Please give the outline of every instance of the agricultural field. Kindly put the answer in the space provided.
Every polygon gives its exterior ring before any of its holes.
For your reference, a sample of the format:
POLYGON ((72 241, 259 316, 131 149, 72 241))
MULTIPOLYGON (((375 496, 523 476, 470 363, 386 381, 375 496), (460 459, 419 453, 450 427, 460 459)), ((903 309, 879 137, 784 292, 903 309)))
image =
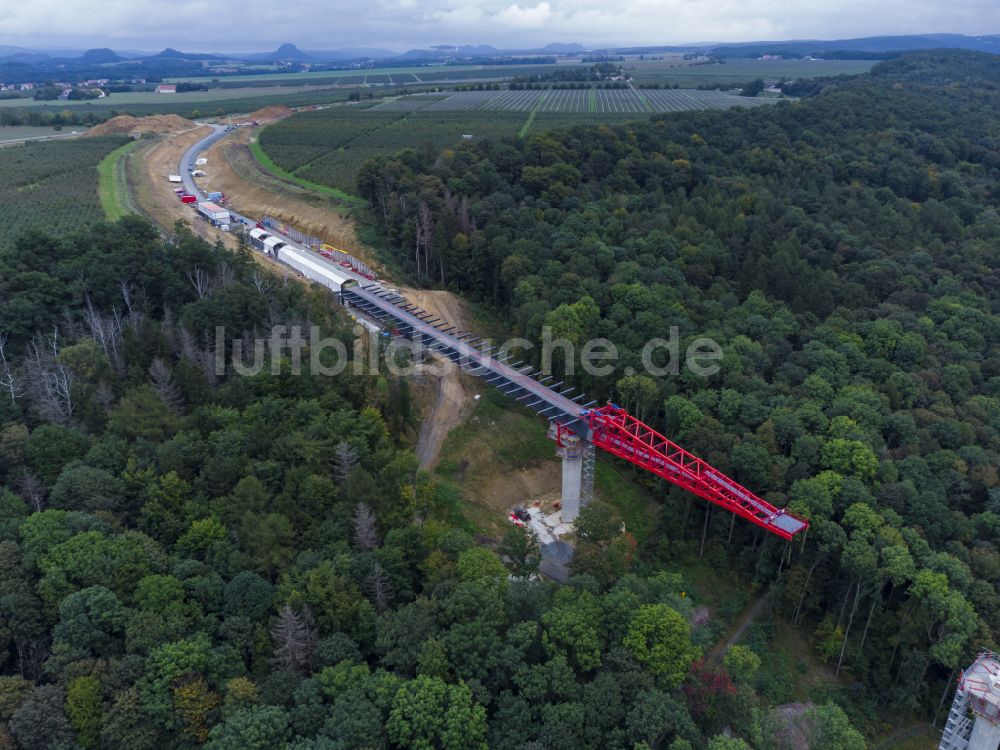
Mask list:
POLYGON ((857 74, 867 72, 877 61, 853 60, 764 60, 737 58, 729 59, 723 64, 695 64, 672 57, 662 60, 628 60, 623 66, 636 85, 659 83, 687 87, 696 87, 703 84, 730 83, 742 83, 759 77, 767 81, 857 74))
POLYGON ((69 111, 89 122, 99 122, 118 114, 130 114, 136 116, 174 113, 191 119, 237 113, 251 112, 270 105, 302 106, 321 105, 347 101, 352 93, 370 97, 371 89, 292 87, 288 89, 277 87, 269 89, 245 88, 239 96, 227 96, 228 91, 191 92, 203 97, 195 101, 185 101, 186 94, 168 95, 144 94, 115 94, 106 99, 80 103, 25 100, 10 100, 17 103, 1 103, 0 109, 9 108, 20 111, 31 117, 43 117, 69 111), (145 98, 127 104, 126 96, 145 98), (20 102, 27 102, 23 108, 20 102))
POLYGON ((389 99, 374 107, 373 110, 383 112, 408 112, 421 110, 436 102, 447 99, 449 95, 445 94, 436 94, 438 95, 417 96, 415 95, 389 99))
POLYGON ((87 128, 80 126, 66 127, 58 129, 53 127, 15 126, 0 127, 0 145, 18 141, 47 138, 72 138, 76 134, 86 132, 87 128))
MULTIPOLYGON (((431 113, 417 112, 408 114, 399 113, 391 123, 383 121, 352 140, 318 158, 297 172, 302 177, 316 183, 333 186, 352 193, 356 192, 355 179, 358 170, 367 159, 396 152, 405 148, 417 148, 428 144, 435 149, 445 148, 461 141, 464 134, 478 138, 515 137, 525 120, 525 115, 516 113, 472 112, 446 118, 431 113)), ((374 113, 357 112, 358 116, 372 121, 374 113)))
POLYGON ((129 139, 123 136, 112 136, 37 142, 0 149, 0 173, 5 177, 0 183, 0 223, 5 229, 0 235, 0 245, 9 245, 28 229, 44 228, 55 234, 75 229, 85 224, 102 220, 105 215, 98 193, 98 165, 110 153, 128 143, 129 139))
POLYGON ((384 110, 377 107, 368 109, 332 109, 300 114, 267 127, 260 135, 260 146, 276 166, 304 180, 354 193, 356 172, 368 158, 426 145, 439 149, 458 143, 466 134, 478 138, 515 137, 526 122, 527 113, 523 111, 460 112, 443 117, 439 113, 416 111, 410 109, 384 110))
MULTIPOLYGON (((235 99, 261 97, 264 93, 260 87, 242 87, 204 91, 181 92, 174 94, 159 94, 154 91, 114 93, 104 99, 90 101, 94 105, 107 105, 122 109, 128 109, 137 105, 164 104, 198 104, 235 99)), ((20 108, 30 108, 49 105, 72 109, 80 106, 81 102, 57 102, 29 99, 18 99, 16 106, 20 108)), ((316 86, 273 86, 266 89, 266 93, 272 95, 296 94, 314 92, 320 88, 316 86)))
POLYGON ((763 97, 748 98, 713 90, 679 89, 652 90, 608 89, 570 90, 550 89, 545 91, 532 90, 480 91, 457 92, 428 104, 427 97, 417 95, 391 100, 374 107, 374 111, 396 111, 451 112, 494 111, 529 112, 537 106, 539 112, 583 113, 588 112, 599 114, 634 115, 650 112, 659 113, 711 109, 725 109, 736 106, 759 106, 778 102, 779 98, 763 97))
POLYGON ((591 90, 549 90, 539 107, 539 112, 581 113, 591 111, 591 99, 594 94, 591 90))
POLYGON ((543 92, 537 91, 470 91, 454 93, 450 96, 427 107, 424 111, 439 111, 443 112, 460 111, 492 110, 497 111, 530 111, 543 92))
POLYGON ((290 172, 294 172, 323 154, 340 149, 369 131, 376 130, 403 117, 405 113, 381 112, 340 107, 300 114, 263 130, 259 140, 263 149, 278 166, 290 172))
POLYGON ((261 149, 275 166, 296 178, 355 194, 355 175, 366 159, 428 144, 438 150, 459 142, 466 135, 483 138, 523 136, 538 130, 588 124, 610 124, 660 113, 760 105, 778 102, 778 98, 744 98, 712 90, 658 90, 602 89, 575 90, 551 89, 543 90, 466 91, 450 93, 418 94, 393 98, 371 107, 338 107, 299 114, 263 129, 258 141, 261 149))
MULTIPOLYGON (((335 81, 346 76, 357 77, 362 81, 367 74, 371 82, 373 76, 388 76, 396 83, 423 82, 428 81, 507 78, 551 72, 556 65, 502 65, 496 66, 474 65, 418 66, 375 68, 365 71, 338 70, 330 71, 307 71, 296 73, 282 73, 251 75, 238 75, 221 77, 216 80, 213 76, 165 78, 165 82, 192 82, 205 84, 210 87, 221 86, 234 82, 242 82, 256 84, 264 81, 276 84, 288 81, 292 85, 301 85, 306 81, 320 80, 335 81)), ((577 62, 559 62, 558 67, 572 66, 591 67, 577 62)))

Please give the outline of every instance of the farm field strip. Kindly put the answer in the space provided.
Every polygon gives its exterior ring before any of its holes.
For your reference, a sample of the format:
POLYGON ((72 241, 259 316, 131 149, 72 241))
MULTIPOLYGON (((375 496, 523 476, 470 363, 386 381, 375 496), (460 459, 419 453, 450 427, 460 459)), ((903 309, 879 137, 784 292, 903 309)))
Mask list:
MULTIPOLYGON (((4 229, 0 239, 0 247, 8 247, 24 232, 40 226, 54 233, 71 232, 85 224, 103 220, 105 215, 100 196, 98 166, 111 152, 134 144, 125 136, 88 137, 43 142, 36 141, 0 149, 0 173, 5 177, 0 183, 0 216, 4 229)), ((113 175, 106 167, 106 177, 113 175)))
POLYGON ((734 106, 757 106, 772 104, 779 100, 772 98, 746 98, 712 90, 680 89, 644 89, 640 92, 630 89, 547 89, 545 99, 539 102, 543 90, 467 91, 432 97, 419 94, 383 103, 374 107, 374 111, 396 112, 407 111, 442 112, 504 111, 517 112, 529 112, 538 104, 539 113, 579 113, 590 112, 601 115, 630 115, 648 113, 647 102, 652 111, 660 113, 678 111, 714 109, 727 109, 734 106))
MULTIPOLYGON (((160 94, 153 92, 138 92, 114 93, 104 99, 90 100, 90 106, 109 106, 125 110, 131 105, 192 103, 213 102, 226 100, 308 92, 328 89, 331 84, 324 85, 257 87, 225 88, 170 94, 160 94)), ((0 107, 24 108, 43 107, 47 105, 63 108, 78 109, 86 106, 87 102, 70 102, 27 99, 12 99, 0 102, 0 107)))
POLYGON ((564 112, 568 113, 587 112, 589 108, 590 91, 586 90, 551 90, 541 108, 541 112, 564 112))
POLYGON ((708 91, 677 89, 658 90, 648 89, 643 91, 653 108, 658 112, 681 111, 695 109, 727 109, 734 106, 750 107, 771 104, 775 103, 776 99, 768 98, 754 98, 742 97, 717 91, 708 91))
POLYGON ((431 98, 421 99, 415 99, 408 97, 398 99, 394 99, 383 102, 371 108, 374 112, 402 112, 419 111, 440 100, 431 98))

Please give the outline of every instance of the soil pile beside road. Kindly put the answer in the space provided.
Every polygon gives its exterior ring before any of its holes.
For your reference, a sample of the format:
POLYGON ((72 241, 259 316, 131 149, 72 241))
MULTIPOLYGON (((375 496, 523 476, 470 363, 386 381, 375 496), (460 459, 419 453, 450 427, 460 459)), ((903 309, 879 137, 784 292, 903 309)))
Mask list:
POLYGON ((289 107, 282 105, 272 105, 257 110, 249 114, 233 118, 233 123, 245 123, 256 122, 260 124, 264 123, 273 122, 294 114, 294 110, 289 107))
POLYGON ((104 136, 137 132, 142 133, 172 133, 186 130, 196 126, 193 122, 174 114, 140 117, 135 117, 127 115, 116 116, 103 123, 96 126, 87 132, 85 136, 104 136))

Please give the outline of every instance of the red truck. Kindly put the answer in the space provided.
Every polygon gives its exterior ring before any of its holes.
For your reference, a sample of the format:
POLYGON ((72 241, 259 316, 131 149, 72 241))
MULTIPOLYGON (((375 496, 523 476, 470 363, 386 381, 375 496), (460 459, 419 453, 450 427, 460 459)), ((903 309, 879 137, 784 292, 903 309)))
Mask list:
POLYGON ((181 197, 181 202, 187 204, 193 204, 197 202, 197 198, 192 195, 186 195, 181 197))

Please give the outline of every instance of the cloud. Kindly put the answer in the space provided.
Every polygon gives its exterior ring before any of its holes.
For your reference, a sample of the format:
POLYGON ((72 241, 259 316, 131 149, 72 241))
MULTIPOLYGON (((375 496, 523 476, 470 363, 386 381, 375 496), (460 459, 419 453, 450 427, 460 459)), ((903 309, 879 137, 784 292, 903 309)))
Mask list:
POLYGON ((494 15, 493 19, 501 24, 517 28, 543 28, 545 24, 551 21, 553 16, 552 8, 548 2, 542 2, 533 7, 522 8, 517 4, 510 5, 494 15))
POLYGON ((237 5, 224 5, 212 0, 105 0, 97 6, 92 0, 0 1, 0 42, 25 46, 111 46, 156 49, 168 46, 190 50, 245 51, 271 49, 288 40, 310 50, 355 46, 378 46, 400 49, 446 43, 486 43, 502 47, 520 47, 555 42, 580 42, 586 44, 644 45, 704 41, 742 41, 787 38, 828 38, 913 33, 950 32, 974 34, 1000 32, 1000 4, 992 0, 811 0, 518 0, 285 0, 243 0, 237 5))

